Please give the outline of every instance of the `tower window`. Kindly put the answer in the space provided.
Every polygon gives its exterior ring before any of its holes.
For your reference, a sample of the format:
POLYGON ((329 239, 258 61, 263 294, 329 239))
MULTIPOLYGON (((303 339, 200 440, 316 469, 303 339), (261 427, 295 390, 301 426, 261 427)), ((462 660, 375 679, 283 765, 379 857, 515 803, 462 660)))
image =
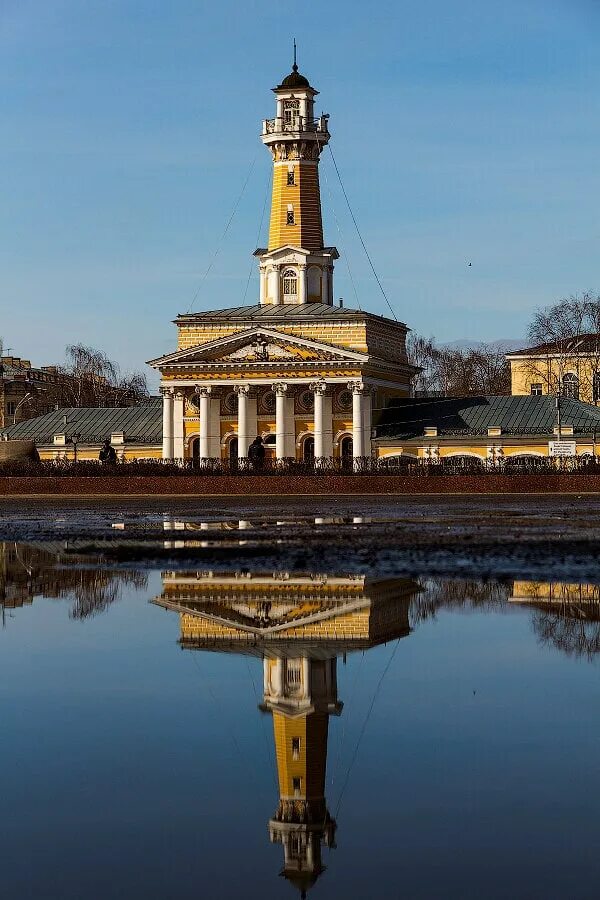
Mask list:
POLYGON ((292 757, 294 760, 298 760, 300 755, 300 737, 294 737, 291 739, 292 757))
POLYGON ((294 796, 299 797, 301 790, 301 777, 294 777, 292 781, 294 796))
POLYGON ((294 171, 295 170, 291 169, 287 171, 287 185, 290 186, 294 186, 295 184, 295 178, 294 171))
POLYGON ((543 391, 542 384, 540 383, 532 383, 530 386, 530 394, 533 396, 537 396, 542 395, 543 391))
POLYGON ((293 207, 292 209, 288 209, 286 215, 286 224, 289 225, 294 225, 295 223, 294 212, 293 207))
POLYGON ((298 281, 296 272, 293 270, 285 270, 282 277, 283 285, 283 293, 284 297, 296 297, 298 289, 298 281))
POLYGON ((300 104, 299 100, 285 100, 283 108, 283 122, 285 130, 297 130, 300 108, 300 104))

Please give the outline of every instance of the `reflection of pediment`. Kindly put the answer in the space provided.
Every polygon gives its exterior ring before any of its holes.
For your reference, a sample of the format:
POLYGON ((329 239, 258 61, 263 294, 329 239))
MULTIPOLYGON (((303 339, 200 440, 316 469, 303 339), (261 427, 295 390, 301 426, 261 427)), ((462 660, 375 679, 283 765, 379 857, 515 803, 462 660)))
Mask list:
POLYGON ((174 573, 163 577, 163 591, 156 603, 181 614, 182 643, 200 645, 203 640, 210 642, 260 642, 265 645, 282 642, 338 643, 367 645, 407 634, 410 630, 408 616, 409 601, 419 587, 409 579, 370 580, 360 576, 288 576, 284 574, 236 576, 211 573, 196 576, 174 573))
POLYGON ((368 360, 368 355, 317 341, 288 335, 275 329, 251 328, 208 343, 202 344, 176 352, 152 361, 151 364, 160 367, 185 367, 204 364, 236 364, 242 362, 259 364, 283 361, 290 363, 322 362, 364 362, 368 360))

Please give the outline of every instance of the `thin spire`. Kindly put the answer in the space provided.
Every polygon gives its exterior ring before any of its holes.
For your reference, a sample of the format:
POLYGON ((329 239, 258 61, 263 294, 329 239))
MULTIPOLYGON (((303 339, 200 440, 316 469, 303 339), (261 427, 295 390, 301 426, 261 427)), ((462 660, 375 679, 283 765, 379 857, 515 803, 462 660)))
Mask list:
POLYGON ((297 47, 295 37, 293 40, 293 71, 296 72, 298 71, 297 60, 297 47))

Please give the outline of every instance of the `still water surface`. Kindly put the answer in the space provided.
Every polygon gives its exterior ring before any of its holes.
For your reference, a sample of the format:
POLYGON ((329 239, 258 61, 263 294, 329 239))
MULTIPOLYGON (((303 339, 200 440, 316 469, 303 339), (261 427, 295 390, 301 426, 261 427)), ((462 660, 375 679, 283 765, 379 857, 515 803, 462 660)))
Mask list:
POLYGON ((346 571, 248 571, 234 565, 157 569, 64 553, 60 546, 0 543, 3 628, 0 633, 2 896, 46 898, 271 898, 300 896, 336 898, 597 897, 600 868, 596 831, 600 810, 600 680, 600 591, 596 585, 511 579, 481 581, 417 575, 379 578, 346 571))

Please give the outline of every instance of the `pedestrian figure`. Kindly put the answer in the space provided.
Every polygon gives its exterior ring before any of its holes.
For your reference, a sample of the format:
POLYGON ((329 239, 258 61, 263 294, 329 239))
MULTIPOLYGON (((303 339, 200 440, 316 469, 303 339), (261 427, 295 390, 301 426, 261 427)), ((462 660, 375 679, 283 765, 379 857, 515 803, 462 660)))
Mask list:
POLYGON ((263 444, 263 440, 261 436, 257 436, 251 444, 248 450, 248 457, 253 469, 257 470, 263 467, 265 455, 265 448, 263 444))
POLYGON ((111 445, 110 441, 107 438, 104 442, 99 454, 99 460, 104 464, 115 464, 117 461, 117 455, 115 449, 111 445))

